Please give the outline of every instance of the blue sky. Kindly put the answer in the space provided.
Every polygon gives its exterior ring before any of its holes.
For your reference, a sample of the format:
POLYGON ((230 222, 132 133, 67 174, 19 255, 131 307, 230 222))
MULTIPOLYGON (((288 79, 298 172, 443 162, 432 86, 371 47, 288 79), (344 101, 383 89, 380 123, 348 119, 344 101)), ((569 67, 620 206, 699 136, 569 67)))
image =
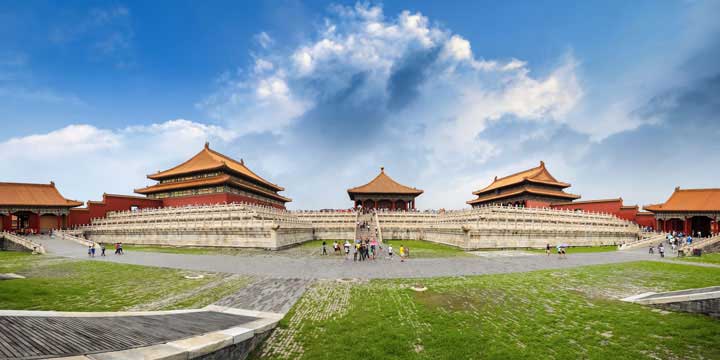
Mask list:
POLYGON ((417 203, 422 208, 461 208, 474 190, 486 186, 493 178, 528 168, 543 160, 558 179, 574 184, 569 190, 588 199, 623 197, 627 204, 662 202, 675 187, 717 187, 720 125, 720 24, 712 17, 720 12, 720 1, 488 2, 448 1, 386 2, 213 2, 202 5, 192 1, 118 2, 84 2, 3 1, 0 5, 0 151, 4 157, 0 181, 55 182, 67 197, 84 200, 100 198, 102 193, 127 193, 150 182, 144 176, 187 159, 209 139, 212 147, 233 157, 242 158, 259 174, 284 186, 294 208, 350 207, 345 189, 369 181, 382 165, 397 181, 426 190, 417 203))

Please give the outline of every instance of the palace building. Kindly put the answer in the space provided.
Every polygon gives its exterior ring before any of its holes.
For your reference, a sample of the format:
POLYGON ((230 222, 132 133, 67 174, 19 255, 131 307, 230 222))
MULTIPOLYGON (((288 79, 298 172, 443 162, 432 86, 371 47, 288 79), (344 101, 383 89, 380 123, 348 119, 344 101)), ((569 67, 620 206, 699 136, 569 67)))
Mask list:
POLYGON ((354 203, 355 208, 362 206, 363 208, 370 209, 374 208, 396 210, 406 210, 415 209, 415 198, 424 192, 418 189, 400 184, 386 174, 382 166, 378 175, 367 184, 352 188, 347 190, 349 197, 354 203))
POLYGON ((474 207, 486 205, 506 205, 530 207, 546 207, 556 203, 568 203, 581 197, 564 191, 570 184, 559 181, 549 173, 542 160, 539 166, 501 178, 495 177, 494 181, 486 187, 473 193, 477 198, 466 202, 474 207))
POLYGON ((675 190, 665 203, 644 206, 644 209, 655 214, 655 218, 657 222, 657 229, 666 232, 675 231, 695 235, 699 232, 704 236, 720 232, 720 226, 718 222, 720 219, 720 189, 681 189, 677 186, 675 190))
POLYGON ((174 207, 195 204, 212 204, 238 202, 245 202, 284 208, 286 203, 292 200, 278 194, 283 188, 264 179, 250 170, 245 164, 243 160, 238 161, 212 150, 207 142, 203 149, 189 160, 170 169, 146 176, 159 182, 154 185, 135 190, 136 193, 145 195, 149 198, 162 200, 163 207, 174 207))
POLYGON ((0 183, 0 218, 3 231, 7 231, 19 233, 32 233, 47 232, 52 229, 58 229, 68 226, 69 210, 74 207, 81 206, 82 202, 67 199, 62 196, 55 186, 54 181, 47 184, 19 183, 0 183))

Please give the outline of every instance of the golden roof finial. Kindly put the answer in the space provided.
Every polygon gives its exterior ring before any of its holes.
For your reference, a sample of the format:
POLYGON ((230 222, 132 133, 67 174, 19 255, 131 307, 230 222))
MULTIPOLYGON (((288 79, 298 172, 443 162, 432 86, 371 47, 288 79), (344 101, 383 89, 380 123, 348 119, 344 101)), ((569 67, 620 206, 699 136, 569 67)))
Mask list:
POLYGON ((209 149, 209 141, 206 141, 204 147, 205 149, 209 149))

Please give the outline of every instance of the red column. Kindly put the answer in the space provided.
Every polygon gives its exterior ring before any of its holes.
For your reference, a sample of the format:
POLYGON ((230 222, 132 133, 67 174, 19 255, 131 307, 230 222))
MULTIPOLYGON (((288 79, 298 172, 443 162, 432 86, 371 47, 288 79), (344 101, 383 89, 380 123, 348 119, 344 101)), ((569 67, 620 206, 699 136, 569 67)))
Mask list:
POLYGON ((29 228, 33 230, 33 232, 38 233, 40 229, 39 228, 39 218, 40 218, 39 214, 34 213, 30 213, 29 218, 29 228))
POLYGON ((4 231, 10 231, 12 228, 12 223, 11 214, 7 214, 9 215, 4 215, 0 216, 0 228, 4 231))

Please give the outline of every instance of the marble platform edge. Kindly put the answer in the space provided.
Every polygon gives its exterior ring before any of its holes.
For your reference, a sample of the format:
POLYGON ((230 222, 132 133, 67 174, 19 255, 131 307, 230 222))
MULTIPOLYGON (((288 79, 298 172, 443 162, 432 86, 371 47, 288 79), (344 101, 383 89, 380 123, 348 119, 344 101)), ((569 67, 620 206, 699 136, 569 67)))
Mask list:
MULTIPOLYGON (((247 341, 256 335, 271 330, 276 327, 280 319, 276 313, 268 313, 272 317, 259 317, 255 320, 238 326, 177 340, 155 345, 118 351, 76 356, 53 358, 59 360, 170 360, 185 360, 197 358, 220 350, 227 347, 247 341)), ((225 309, 224 313, 257 317, 264 312, 220 307, 225 309)), ((218 311, 205 308, 203 311, 218 311)))

